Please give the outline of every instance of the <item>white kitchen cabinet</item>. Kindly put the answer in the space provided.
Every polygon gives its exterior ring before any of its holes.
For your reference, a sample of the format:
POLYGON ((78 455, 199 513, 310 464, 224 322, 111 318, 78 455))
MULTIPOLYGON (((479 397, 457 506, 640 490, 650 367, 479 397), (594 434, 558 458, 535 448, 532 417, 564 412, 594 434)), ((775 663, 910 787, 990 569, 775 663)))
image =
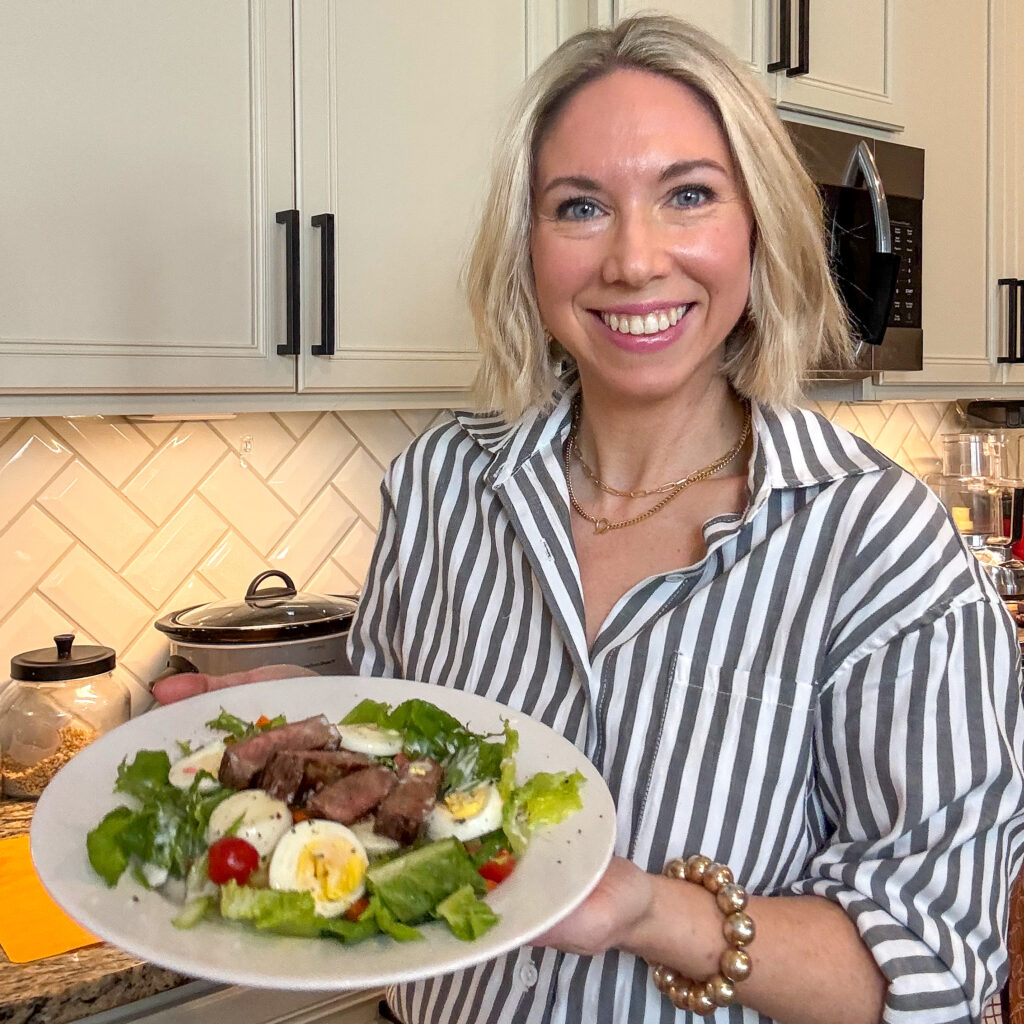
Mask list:
POLYGON ((519 0, 450 0, 441 4, 410 4, 403 0, 340 5, 322 0, 303 0, 298 7, 300 180, 305 296, 303 323, 304 344, 299 369, 301 391, 438 390, 469 387, 476 369, 476 344, 459 278, 482 201, 498 119, 527 73, 528 5, 519 0), (326 213, 334 216, 334 355, 327 354, 321 334, 321 272, 323 229, 312 227, 311 218, 326 213))
POLYGON ((295 190, 289 0, 175 0, 3 0, 0 4, 0 137, 4 142, 0 184, 0 389, 4 392, 117 392, 207 389, 292 390, 295 370, 274 351, 283 326, 284 242, 274 211, 290 207, 295 190))
POLYGON ((667 12, 697 24, 725 43, 757 72, 766 90, 780 108, 891 130, 905 125, 896 86, 898 74, 906 75, 920 51, 898 33, 894 0, 800 0, 668 0, 655 3, 644 0, 616 0, 613 16, 622 17, 647 9, 667 12), (789 61, 783 60, 785 11, 789 14, 789 61))
POLYGON ((1024 359, 1024 251, 1024 139, 1021 128, 1024 123, 1024 10, 1018 0, 988 0, 990 29, 988 187, 989 193, 989 254, 987 280, 989 353, 1001 370, 1003 380, 1010 388, 1024 386, 1024 364, 999 361, 1008 358, 1024 359))
POLYGON ((391 0, 360 4, 339 0, 67 0, 0 0, 0 135, 6 144, 0 198, 0 397, 0 413, 163 410, 176 396, 231 395, 230 408, 272 407, 328 394, 377 405, 441 404, 464 393, 475 372, 472 334, 459 277, 481 201, 496 129, 520 81, 560 38, 585 22, 586 0, 450 0, 429 6, 391 0), (334 218, 334 355, 321 354, 322 257, 323 214, 334 218), (102 407, 68 404, 68 395, 118 395, 122 400, 102 407))

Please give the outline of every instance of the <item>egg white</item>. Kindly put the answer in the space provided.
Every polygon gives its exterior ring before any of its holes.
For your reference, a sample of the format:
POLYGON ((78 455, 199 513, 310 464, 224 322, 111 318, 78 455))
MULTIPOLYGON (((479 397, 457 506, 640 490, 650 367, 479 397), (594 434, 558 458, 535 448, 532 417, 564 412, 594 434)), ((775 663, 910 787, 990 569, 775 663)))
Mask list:
POLYGON ((458 799, 469 794, 458 794, 439 801, 431 811, 427 821, 427 834, 430 839, 435 840, 453 836, 462 841, 474 839, 500 828, 502 824, 503 802, 496 786, 490 783, 485 783, 473 790, 471 795, 482 800, 481 806, 470 815, 465 815, 464 810, 458 807, 458 799))
POLYGON ((336 822, 317 819, 308 819, 297 823, 280 839, 270 860, 269 873, 270 888, 281 891, 309 891, 313 897, 317 913, 325 917, 337 917, 365 892, 365 875, 369 859, 360 841, 350 829, 336 822))
POLYGON ((240 822, 231 834, 249 842, 259 852, 261 864, 269 858, 281 837, 289 830, 293 822, 291 811, 284 802, 273 798, 260 789, 250 789, 237 792, 217 805, 210 817, 207 829, 207 839, 209 844, 229 833, 235 823, 240 822))
POLYGON ((218 787, 217 776, 225 749, 224 741, 217 740, 206 745, 178 760, 171 766, 168 781, 177 788, 186 789, 191 785, 198 771, 202 769, 210 773, 214 779, 203 779, 199 785, 199 792, 209 792, 218 787))
POLYGON ((375 819, 371 816, 353 823, 350 827, 353 833, 361 843, 368 856, 378 856, 399 850, 402 846, 398 841, 389 837, 377 834, 374 830, 375 819))
POLYGON ((340 736, 340 744, 344 749, 377 757, 394 756, 402 751, 404 738, 402 733, 396 730, 384 729, 372 724, 341 724, 337 726, 340 736))

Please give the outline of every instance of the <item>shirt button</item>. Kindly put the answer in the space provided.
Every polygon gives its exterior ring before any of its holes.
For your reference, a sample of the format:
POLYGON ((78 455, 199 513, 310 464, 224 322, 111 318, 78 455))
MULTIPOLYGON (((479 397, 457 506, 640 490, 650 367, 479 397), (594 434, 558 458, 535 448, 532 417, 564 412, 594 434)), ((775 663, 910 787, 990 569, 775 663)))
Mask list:
POLYGON ((531 962, 525 964, 520 968, 519 975, 520 982, 527 988, 533 987, 537 982, 539 977, 537 967, 531 962))
POLYGON ((677 573, 673 573, 666 576, 666 581, 673 584, 682 582, 684 578, 683 574, 677 573))

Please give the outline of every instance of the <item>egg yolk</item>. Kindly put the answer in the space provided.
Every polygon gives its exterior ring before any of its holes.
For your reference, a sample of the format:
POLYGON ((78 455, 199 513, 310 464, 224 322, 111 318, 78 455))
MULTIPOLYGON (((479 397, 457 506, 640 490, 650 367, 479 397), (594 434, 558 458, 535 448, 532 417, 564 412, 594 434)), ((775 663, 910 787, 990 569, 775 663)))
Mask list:
POLYGON ((346 898, 360 886, 365 872, 365 866, 352 845, 336 839, 315 839, 304 846, 298 858, 296 872, 296 881, 300 888, 313 893, 316 898, 325 901, 334 901, 346 898))
POLYGON ((488 794, 488 787, 484 785, 478 787, 474 790, 466 792, 454 792, 445 797, 444 803, 454 819, 461 821, 471 818, 480 813, 486 802, 488 794))

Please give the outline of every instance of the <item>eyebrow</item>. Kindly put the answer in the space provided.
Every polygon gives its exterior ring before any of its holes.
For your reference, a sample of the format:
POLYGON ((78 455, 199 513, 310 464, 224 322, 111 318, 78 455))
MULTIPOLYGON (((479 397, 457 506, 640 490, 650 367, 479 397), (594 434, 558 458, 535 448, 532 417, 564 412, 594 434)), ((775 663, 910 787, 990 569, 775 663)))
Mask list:
MULTIPOLYGON (((676 161, 666 167, 660 174, 658 180, 662 183, 698 170, 714 170, 726 176, 727 171, 721 164, 714 160, 707 158, 676 161)), ((584 192, 595 192, 601 189, 600 184, 594 180, 584 176, 572 175, 554 178, 543 188, 543 195, 557 188, 565 186, 584 192)))

